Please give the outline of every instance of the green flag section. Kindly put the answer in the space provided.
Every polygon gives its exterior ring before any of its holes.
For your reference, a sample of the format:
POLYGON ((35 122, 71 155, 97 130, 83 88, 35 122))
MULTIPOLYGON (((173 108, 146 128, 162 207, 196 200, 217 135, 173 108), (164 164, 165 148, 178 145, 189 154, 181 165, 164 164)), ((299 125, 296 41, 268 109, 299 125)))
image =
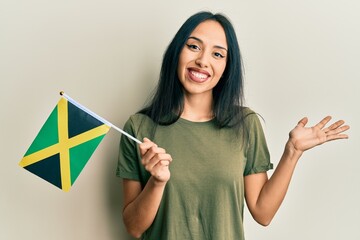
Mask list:
POLYGON ((69 191, 82 170, 99 144, 110 128, 107 124, 89 114, 62 97, 46 121, 31 145, 20 162, 19 165, 29 171, 52 184, 65 191, 69 191))

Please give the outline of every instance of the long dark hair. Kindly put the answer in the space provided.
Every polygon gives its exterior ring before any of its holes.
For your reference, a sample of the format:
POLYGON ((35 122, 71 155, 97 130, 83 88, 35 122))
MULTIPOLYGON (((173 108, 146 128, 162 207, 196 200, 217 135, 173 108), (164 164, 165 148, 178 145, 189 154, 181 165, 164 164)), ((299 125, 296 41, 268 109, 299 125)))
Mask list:
POLYGON ((151 118, 156 124, 163 125, 169 125, 177 121, 180 117, 184 108, 184 96, 183 87, 178 78, 177 70, 179 59, 179 55, 192 31, 201 23, 207 20, 214 20, 221 24, 225 32, 228 48, 226 67, 222 77, 213 89, 213 113, 217 124, 220 128, 227 127, 240 127, 244 117, 243 108, 243 66, 238 43, 234 28, 229 20, 223 14, 214 14, 210 12, 199 12, 188 18, 175 35, 164 54, 159 80, 158 84, 148 105, 139 112, 144 114, 151 118))

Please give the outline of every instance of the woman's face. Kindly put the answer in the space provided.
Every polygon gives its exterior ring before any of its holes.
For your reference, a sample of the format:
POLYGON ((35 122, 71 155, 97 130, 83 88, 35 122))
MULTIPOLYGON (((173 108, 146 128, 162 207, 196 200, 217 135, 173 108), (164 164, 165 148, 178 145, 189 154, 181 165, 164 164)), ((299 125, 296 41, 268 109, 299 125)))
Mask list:
POLYGON ((202 94, 212 94, 212 90, 219 81, 226 67, 227 53, 228 48, 224 29, 217 21, 211 20, 206 20, 197 26, 191 34, 180 54, 178 67, 177 71, 179 79, 183 86, 187 95, 202 94))

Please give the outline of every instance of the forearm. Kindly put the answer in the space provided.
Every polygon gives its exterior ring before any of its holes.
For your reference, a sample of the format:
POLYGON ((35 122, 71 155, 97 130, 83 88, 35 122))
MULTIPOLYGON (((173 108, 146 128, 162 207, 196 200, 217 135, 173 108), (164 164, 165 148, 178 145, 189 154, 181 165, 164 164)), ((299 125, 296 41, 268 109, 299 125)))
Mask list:
POLYGON ((285 147, 284 152, 280 160, 278 165, 270 179, 266 182, 261 190, 258 198, 256 202, 255 210, 254 212, 258 221, 264 225, 268 225, 276 213, 284 199, 287 191, 294 171, 297 163, 302 154, 302 153, 292 148, 290 143, 288 142, 285 147))
POLYGON ((249 209, 255 220, 264 225, 268 225, 274 216, 281 204, 285 196, 296 165, 303 152, 329 141, 348 138, 347 134, 341 134, 349 129, 349 125, 343 125, 344 121, 340 120, 332 124, 328 127, 325 127, 332 117, 326 117, 313 127, 307 128, 305 126, 309 120, 306 117, 300 120, 297 125, 289 134, 289 139, 286 144, 284 152, 277 167, 269 180, 267 178, 267 174, 254 174, 245 177, 245 185, 246 197, 249 209))
POLYGON ((155 217, 159 207, 162 198, 166 183, 157 183, 152 176, 149 180, 141 192, 135 199, 124 208, 123 215, 123 220, 128 232, 135 237, 139 238, 142 234, 144 232, 149 228, 153 221, 155 217))

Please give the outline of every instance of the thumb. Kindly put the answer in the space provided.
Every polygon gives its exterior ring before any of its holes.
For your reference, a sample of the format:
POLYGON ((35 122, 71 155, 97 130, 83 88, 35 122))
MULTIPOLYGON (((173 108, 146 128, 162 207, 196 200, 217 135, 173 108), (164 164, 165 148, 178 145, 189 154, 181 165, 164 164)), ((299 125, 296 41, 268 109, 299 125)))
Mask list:
POLYGON ((309 118, 305 117, 303 118, 298 122, 297 126, 302 127, 303 127, 307 124, 308 120, 308 119, 309 118))
POLYGON ((156 144, 149 139, 150 138, 144 137, 143 139, 143 143, 153 143, 154 146, 158 147, 157 144, 156 144))

